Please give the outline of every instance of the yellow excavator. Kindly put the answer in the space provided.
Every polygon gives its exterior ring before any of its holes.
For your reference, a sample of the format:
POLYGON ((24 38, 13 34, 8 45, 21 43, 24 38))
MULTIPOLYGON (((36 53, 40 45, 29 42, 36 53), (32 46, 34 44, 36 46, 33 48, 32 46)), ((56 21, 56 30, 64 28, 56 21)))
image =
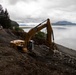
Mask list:
POLYGON ((26 35, 25 39, 23 40, 16 40, 10 41, 11 46, 17 49, 19 49, 23 51, 24 52, 28 52, 30 50, 28 49, 30 45, 28 44, 31 44, 31 49, 33 49, 33 44, 34 44, 32 40, 31 39, 35 34, 44 28, 46 28, 47 32, 46 42, 48 47, 51 49, 49 50, 54 50, 55 47, 54 42, 54 36, 52 27, 50 21, 50 19, 48 19, 44 21, 35 27, 30 30, 29 31, 26 35))

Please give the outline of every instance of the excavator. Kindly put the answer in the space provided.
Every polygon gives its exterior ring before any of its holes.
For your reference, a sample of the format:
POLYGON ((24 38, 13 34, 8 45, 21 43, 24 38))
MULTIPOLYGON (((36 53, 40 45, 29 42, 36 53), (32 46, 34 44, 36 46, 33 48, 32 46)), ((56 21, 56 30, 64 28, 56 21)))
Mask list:
POLYGON ((32 50, 34 46, 33 44, 35 43, 30 39, 35 35, 35 34, 44 28, 46 28, 47 32, 46 42, 48 47, 49 47, 50 50, 54 50, 55 49, 54 36, 52 27, 50 21, 50 19, 48 19, 44 21, 36 26, 30 30, 29 29, 29 33, 28 31, 24 40, 16 40, 10 41, 11 46, 17 49, 19 49, 23 51, 24 52, 28 52, 29 51, 29 47, 30 45, 32 50))

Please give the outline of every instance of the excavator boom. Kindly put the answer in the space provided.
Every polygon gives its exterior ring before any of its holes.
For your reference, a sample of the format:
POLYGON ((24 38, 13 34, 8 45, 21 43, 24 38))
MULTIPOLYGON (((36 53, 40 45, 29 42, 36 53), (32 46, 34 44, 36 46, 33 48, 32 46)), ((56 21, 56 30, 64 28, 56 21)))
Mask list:
POLYGON ((32 36, 33 36, 38 32, 44 28, 48 29, 47 30, 47 37, 46 41, 47 41, 49 47, 53 46, 52 45, 53 39, 54 39, 53 35, 53 31, 51 26, 50 19, 45 20, 44 22, 47 21, 44 25, 43 22, 41 23, 35 27, 30 30, 27 34, 27 37, 25 39, 25 47, 27 47, 29 42, 30 39, 31 41, 32 36), (52 37, 53 37, 53 38, 52 39, 52 37))

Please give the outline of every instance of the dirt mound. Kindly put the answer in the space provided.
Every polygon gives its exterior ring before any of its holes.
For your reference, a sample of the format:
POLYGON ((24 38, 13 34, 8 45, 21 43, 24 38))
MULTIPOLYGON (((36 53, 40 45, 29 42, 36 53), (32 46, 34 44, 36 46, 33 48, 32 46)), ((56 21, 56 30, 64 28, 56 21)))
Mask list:
POLYGON ((12 33, 10 29, 3 29, 1 30, 0 31, 0 42, 3 42, 8 43, 12 40, 17 39, 17 36, 16 36, 12 33))
POLYGON ((30 54, 24 53, 22 53, 17 50, 14 49, 9 46, 10 39, 11 40, 13 40, 18 38, 18 37, 14 35, 11 31, 12 30, 6 30, 2 29, 4 30, 0 30, 0 75, 76 75, 76 60, 71 57, 64 54, 58 51, 55 51, 55 52, 52 56, 49 52, 48 48, 46 46, 36 45, 35 44, 35 48, 34 51, 29 53, 30 54))

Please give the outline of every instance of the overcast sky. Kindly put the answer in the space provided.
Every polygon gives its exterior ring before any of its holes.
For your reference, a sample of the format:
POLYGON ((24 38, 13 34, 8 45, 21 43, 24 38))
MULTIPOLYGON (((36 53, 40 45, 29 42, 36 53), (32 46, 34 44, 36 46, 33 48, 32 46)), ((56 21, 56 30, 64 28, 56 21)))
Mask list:
POLYGON ((25 22, 27 21, 32 22, 30 21, 36 19, 35 22, 38 22, 44 20, 48 18, 50 18, 51 22, 55 22, 61 20, 65 20, 73 22, 76 22, 76 0, 0 0, 0 5, 1 3, 4 8, 7 8, 8 11, 11 19, 16 21, 19 22, 25 22))

